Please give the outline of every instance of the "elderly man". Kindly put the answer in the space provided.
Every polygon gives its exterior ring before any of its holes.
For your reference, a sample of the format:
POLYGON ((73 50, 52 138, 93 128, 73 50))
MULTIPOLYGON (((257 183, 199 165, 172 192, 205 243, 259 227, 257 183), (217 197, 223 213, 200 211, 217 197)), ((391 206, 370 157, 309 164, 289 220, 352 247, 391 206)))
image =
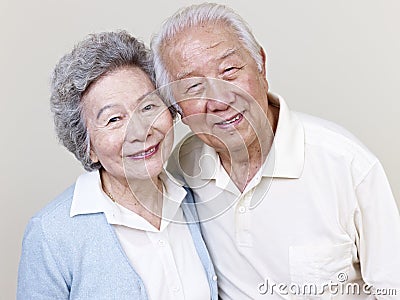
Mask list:
POLYGON ((184 140, 175 151, 175 160, 170 161, 169 170, 181 178, 193 189, 204 236, 217 269, 220 295, 223 299, 298 299, 374 299, 400 299, 400 219, 395 202, 382 167, 377 158, 349 133, 335 124, 304 114, 292 112, 281 97, 268 91, 264 52, 242 19, 228 7, 215 4, 201 4, 182 9, 168 19, 152 42, 155 59, 157 80, 162 92, 180 112, 184 123, 196 134, 184 140))

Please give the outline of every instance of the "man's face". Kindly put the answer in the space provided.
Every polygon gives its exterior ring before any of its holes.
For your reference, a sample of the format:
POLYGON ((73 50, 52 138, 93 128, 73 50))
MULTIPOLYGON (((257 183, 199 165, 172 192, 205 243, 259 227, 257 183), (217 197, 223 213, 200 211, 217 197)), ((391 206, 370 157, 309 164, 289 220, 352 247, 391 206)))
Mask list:
POLYGON ((267 94, 268 86, 264 71, 260 72, 254 60, 243 46, 232 29, 222 23, 197 26, 183 30, 164 46, 163 57, 168 71, 172 76, 172 80, 178 80, 171 85, 174 96, 183 112, 183 122, 207 144, 219 151, 234 151, 249 147, 257 141, 257 134, 265 130, 269 125, 266 117, 268 106, 267 94))

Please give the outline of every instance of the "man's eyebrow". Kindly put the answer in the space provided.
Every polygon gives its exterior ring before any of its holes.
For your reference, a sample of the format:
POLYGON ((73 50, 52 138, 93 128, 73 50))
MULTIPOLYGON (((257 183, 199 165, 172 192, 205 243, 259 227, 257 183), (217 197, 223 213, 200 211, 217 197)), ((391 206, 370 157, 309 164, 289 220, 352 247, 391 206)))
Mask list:
POLYGON ((236 53, 238 49, 236 46, 235 48, 231 48, 226 50, 226 51, 217 59, 222 60, 236 53))
POLYGON ((176 80, 180 80, 186 77, 192 73, 192 71, 186 70, 179 72, 176 77, 176 80))
MULTIPOLYGON (((113 107, 117 105, 115 104, 108 104, 100 109, 97 115, 97 119, 99 119, 101 115, 104 111, 113 107)), ((142 101, 149 95, 153 93, 158 95, 158 93, 153 90, 151 91, 146 93, 141 96, 137 99, 137 104, 138 104, 142 101)))

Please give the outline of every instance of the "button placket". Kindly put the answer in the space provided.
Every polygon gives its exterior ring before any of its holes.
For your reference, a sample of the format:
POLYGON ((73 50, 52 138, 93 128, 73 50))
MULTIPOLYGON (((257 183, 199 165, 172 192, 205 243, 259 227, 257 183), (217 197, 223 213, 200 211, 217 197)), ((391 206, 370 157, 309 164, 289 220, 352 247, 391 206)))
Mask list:
POLYGON ((160 259, 163 264, 164 270, 166 273, 167 280, 166 284, 168 285, 169 292, 171 296, 176 299, 182 299, 183 295, 183 292, 180 278, 179 277, 171 247, 169 243, 168 233, 166 230, 155 235, 150 234, 152 240, 154 244, 158 247, 158 251, 160 259))
POLYGON ((254 190, 254 188, 242 196, 237 205, 236 210, 236 237, 238 245, 245 246, 252 246, 252 240, 250 232, 251 222, 250 212, 249 207, 254 190))

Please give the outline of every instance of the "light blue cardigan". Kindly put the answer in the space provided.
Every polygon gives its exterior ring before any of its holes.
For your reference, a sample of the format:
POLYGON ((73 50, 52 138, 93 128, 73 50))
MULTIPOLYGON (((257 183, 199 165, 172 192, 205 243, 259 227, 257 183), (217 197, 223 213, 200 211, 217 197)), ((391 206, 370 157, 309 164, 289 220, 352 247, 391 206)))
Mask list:
MULTIPOLYGON (((135 272, 122 248, 112 227, 107 221, 103 213, 79 215, 73 217, 69 216, 74 189, 73 185, 33 217, 28 224, 24 237, 18 275, 17 299, 21 300, 72 299, 116 299, 120 300, 129 299, 147 299, 145 287, 139 275, 135 272)), ((198 223, 189 223, 189 228, 193 238, 196 249, 206 272, 210 288, 211 299, 218 299, 216 276, 209 254, 202 238, 198 223)), ((197 221, 197 214, 193 205, 193 197, 191 191, 187 189, 187 195, 182 205, 185 216, 188 221, 197 221)))

